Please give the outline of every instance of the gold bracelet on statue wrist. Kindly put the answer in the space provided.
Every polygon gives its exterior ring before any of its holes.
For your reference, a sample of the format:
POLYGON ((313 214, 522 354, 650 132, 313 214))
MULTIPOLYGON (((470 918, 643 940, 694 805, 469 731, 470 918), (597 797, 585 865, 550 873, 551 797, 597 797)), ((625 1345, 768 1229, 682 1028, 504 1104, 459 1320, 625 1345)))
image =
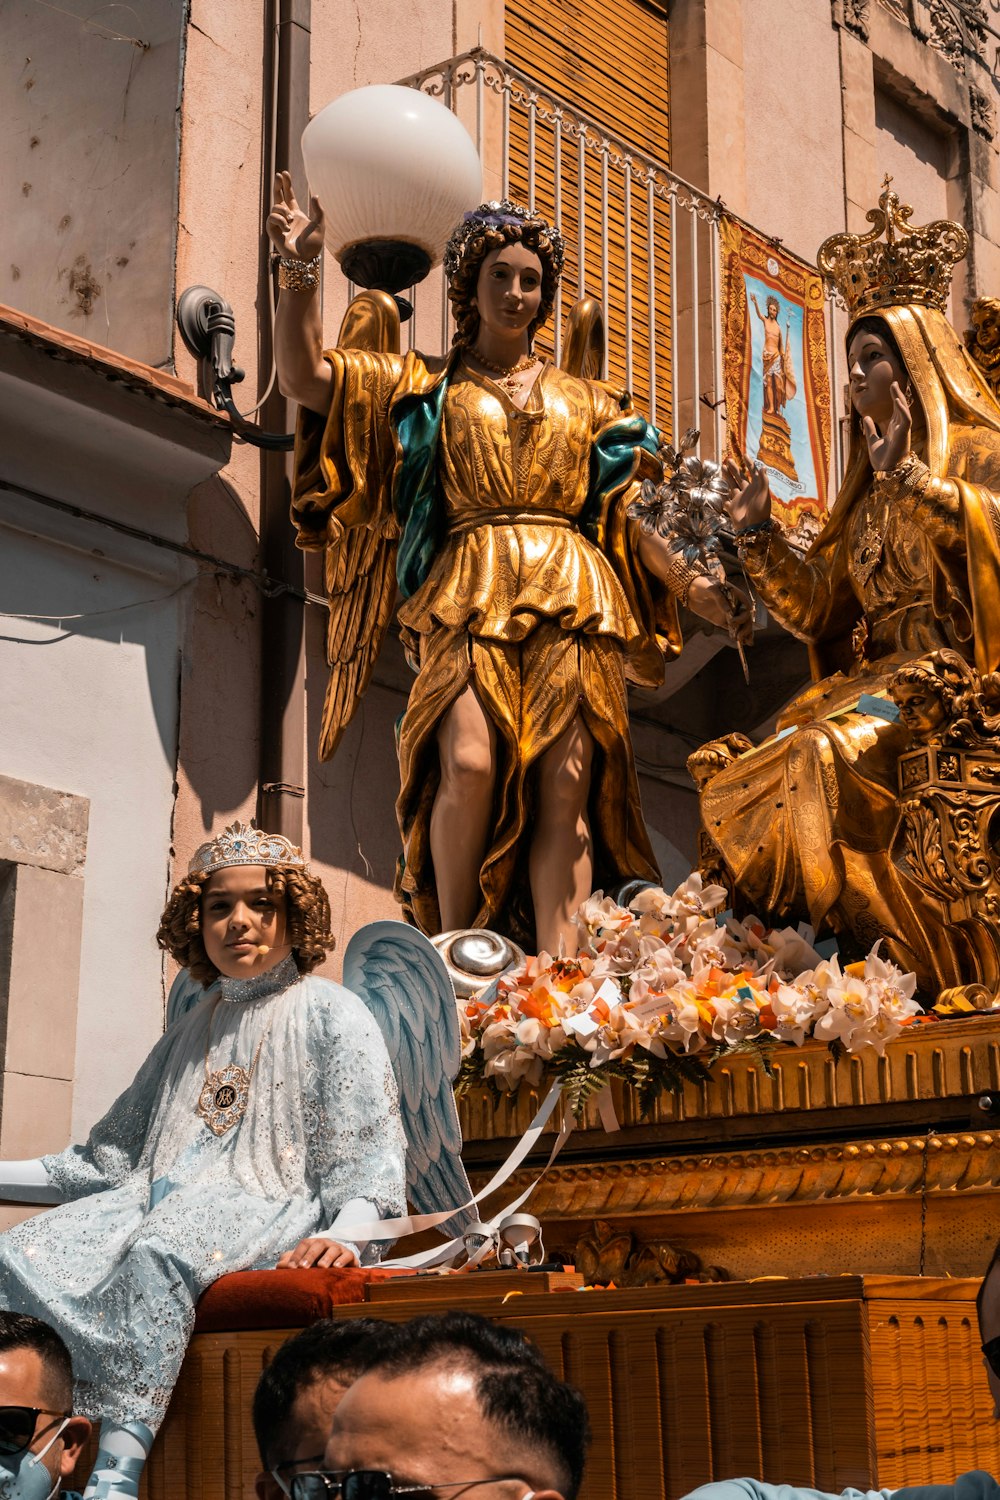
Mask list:
POLYGON ((698 569, 687 563, 682 563, 671 579, 671 587, 681 607, 687 607, 691 590, 694 583, 700 579, 705 579, 710 582, 714 581, 711 574, 704 570, 698 569))
POLYGON ((295 257, 277 256, 278 274, 278 288, 282 291, 303 291, 312 290, 318 287, 320 278, 319 273, 321 254, 307 261, 295 257))
POLYGON ((776 529, 775 523, 772 517, 768 516, 762 520, 741 528, 735 532, 735 539, 737 554, 742 561, 747 554, 752 554, 761 542, 765 543, 762 551, 766 553, 776 529))
POLYGON ((908 491, 912 490, 922 495, 931 475, 923 461, 911 450, 890 470, 875 470, 875 485, 879 494, 892 501, 898 501, 908 491))

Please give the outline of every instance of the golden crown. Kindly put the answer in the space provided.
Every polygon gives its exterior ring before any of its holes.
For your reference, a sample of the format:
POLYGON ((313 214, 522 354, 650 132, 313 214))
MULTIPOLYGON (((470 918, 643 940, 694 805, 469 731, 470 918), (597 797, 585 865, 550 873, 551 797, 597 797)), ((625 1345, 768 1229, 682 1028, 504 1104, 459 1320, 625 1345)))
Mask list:
POLYGON ((221 868, 244 865, 265 866, 290 865, 305 868, 303 853, 284 836, 265 833, 250 823, 244 824, 237 821, 228 826, 219 834, 198 848, 190 863, 189 874, 209 874, 221 868))
POLYGON ((823 242, 816 257, 820 272, 853 318, 879 308, 913 303, 943 309, 947 301, 954 265, 966 255, 970 244, 965 229, 950 220, 938 220, 924 226, 911 227, 909 220, 913 211, 890 189, 891 178, 887 174, 878 208, 869 210, 866 216, 874 229, 863 235, 837 234, 823 242), (884 231, 886 242, 876 243, 884 231))

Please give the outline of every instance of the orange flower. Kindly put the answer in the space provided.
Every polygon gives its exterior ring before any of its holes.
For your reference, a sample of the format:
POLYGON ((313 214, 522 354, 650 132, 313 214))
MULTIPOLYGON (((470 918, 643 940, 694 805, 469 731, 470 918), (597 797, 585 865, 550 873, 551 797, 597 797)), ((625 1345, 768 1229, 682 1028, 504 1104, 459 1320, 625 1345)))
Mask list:
POLYGON ((558 1013, 552 998, 544 988, 536 988, 520 1003, 520 1016, 539 1020, 547 1027, 555 1026, 558 1018, 558 1013))

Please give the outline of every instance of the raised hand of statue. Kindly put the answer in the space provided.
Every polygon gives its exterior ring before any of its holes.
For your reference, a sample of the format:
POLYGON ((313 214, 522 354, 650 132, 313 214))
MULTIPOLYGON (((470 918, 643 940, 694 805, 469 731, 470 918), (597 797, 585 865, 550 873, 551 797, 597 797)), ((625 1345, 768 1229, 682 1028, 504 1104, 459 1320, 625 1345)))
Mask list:
POLYGON ((308 214, 299 207, 292 188, 291 177, 287 170, 276 173, 274 185, 274 200, 266 222, 266 229, 272 244, 281 256, 309 261, 321 253, 324 245, 325 229, 323 212, 316 197, 310 198, 308 214))
POLYGON ((771 514, 771 494, 765 470, 760 464, 755 464, 749 469, 728 459, 723 468, 733 492, 725 507, 737 532, 769 521, 771 514))
POLYGON ((898 382, 894 381, 890 389, 893 407, 891 416, 885 426, 884 432, 880 432, 871 416, 862 417, 862 427, 872 469, 876 471, 888 471, 893 469, 909 454, 912 419, 909 405, 898 382))
POLYGON ((687 608, 704 619, 727 630, 735 640, 745 645, 753 644, 754 610, 752 602, 745 592, 730 584, 724 586, 717 580, 705 575, 695 579, 691 584, 686 601, 687 608))

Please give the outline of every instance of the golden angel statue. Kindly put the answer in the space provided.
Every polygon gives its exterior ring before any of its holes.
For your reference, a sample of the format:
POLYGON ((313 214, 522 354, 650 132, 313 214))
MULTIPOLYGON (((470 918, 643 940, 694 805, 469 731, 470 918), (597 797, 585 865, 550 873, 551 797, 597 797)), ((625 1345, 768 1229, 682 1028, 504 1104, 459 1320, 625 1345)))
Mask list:
POLYGON ((593 378, 596 305, 578 305, 567 342, 570 370, 532 353, 532 338, 551 312, 564 257, 563 238, 540 217, 508 200, 483 204, 457 225, 445 254, 445 268, 457 331, 447 356, 399 355, 399 318, 392 297, 363 293, 349 307, 338 347, 324 352, 311 259, 323 250, 322 214, 314 199, 308 216, 296 205, 287 174, 280 174, 268 231, 280 254, 276 352, 281 389, 300 403, 293 499, 299 546, 325 550, 331 672, 319 754, 330 757, 364 690, 399 596, 403 643, 417 673, 399 731, 401 786, 396 809, 404 848, 395 891, 408 917, 428 934, 479 924, 553 952, 576 950, 571 915, 593 888, 657 873, 641 810, 629 733, 626 682, 658 683, 665 654, 680 650, 677 600, 714 622, 744 633, 750 624, 748 600, 729 601, 719 582, 693 571, 665 539, 643 533, 626 514, 644 475, 660 477, 656 436, 622 391, 593 378))
POLYGON ((730 882, 736 899, 778 919, 805 919, 819 932, 832 930, 867 950, 880 936, 894 961, 916 971, 926 996, 963 983, 1000 961, 982 959, 986 931, 963 925, 973 908, 932 889, 912 858, 900 801, 899 760, 912 746, 907 713, 900 715, 890 690, 904 664, 938 651, 957 654, 985 677, 1000 667, 1000 408, 943 312, 954 265, 967 251, 965 230, 945 220, 916 228, 888 181, 866 235, 835 235, 821 246, 817 263, 850 309, 847 349, 852 414, 846 475, 827 522, 804 558, 790 547, 770 519, 770 497, 764 472, 728 468, 737 492, 729 506, 744 567, 770 612, 810 648, 813 683, 784 709, 774 735, 757 747, 738 735, 702 748, 688 762, 700 786, 706 857, 730 882))

